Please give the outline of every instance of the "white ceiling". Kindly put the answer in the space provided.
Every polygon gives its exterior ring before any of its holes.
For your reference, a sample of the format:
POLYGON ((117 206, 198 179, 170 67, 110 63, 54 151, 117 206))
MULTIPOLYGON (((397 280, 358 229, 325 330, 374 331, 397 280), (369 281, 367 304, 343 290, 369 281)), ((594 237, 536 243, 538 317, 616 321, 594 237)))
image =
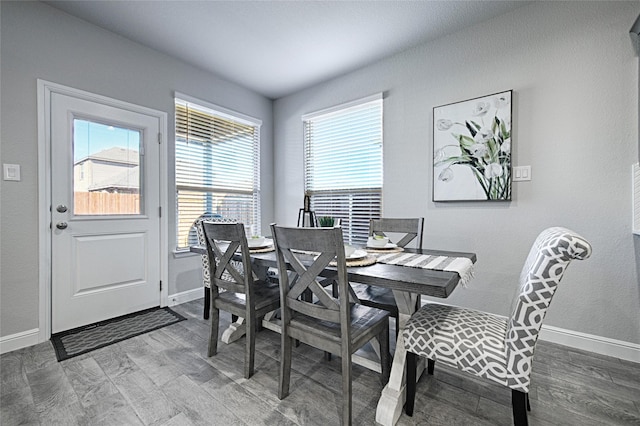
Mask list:
POLYGON ((238 84, 275 99, 364 66, 417 45, 508 12, 532 2, 525 1, 319 1, 127 1, 44 1, 49 5, 238 84))

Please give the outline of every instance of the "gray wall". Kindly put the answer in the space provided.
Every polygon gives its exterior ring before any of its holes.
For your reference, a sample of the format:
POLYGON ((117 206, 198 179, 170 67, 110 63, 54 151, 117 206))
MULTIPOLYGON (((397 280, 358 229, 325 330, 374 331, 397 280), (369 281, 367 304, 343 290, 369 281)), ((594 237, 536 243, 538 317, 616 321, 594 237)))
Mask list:
POLYGON ((522 264, 533 240, 542 229, 554 225, 565 225, 584 235, 595 247, 591 259, 571 265, 549 312, 546 324, 568 330, 640 344, 640 298, 639 294, 640 242, 631 233, 631 166, 638 161, 638 62, 628 32, 640 12, 639 2, 537 2, 506 15, 450 35, 275 102, 275 218, 280 223, 295 224, 303 193, 302 114, 384 91, 384 168, 383 211, 386 216, 425 216, 425 247, 477 252, 476 277, 467 289, 456 289, 450 303, 507 315, 522 264), (531 165, 533 180, 514 184, 511 203, 432 203, 432 107, 503 91, 513 89, 513 165, 531 165))
MULTIPOLYGON (((173 133, 173 90, 178 91, 263 119, 262 140, 263 228, 274 219, 282 224, 295 224, 302 201, 302 114, 379 92, 385 92, 384 118, 385 154, 384 210, 387 216, 425 216, 425 247, 475 251, 478 255, 476 277, 468 289, 458 289, 449 302, 506 315, 524 257, 538 232, 549 225, 566 225, 581 233, 595 245, 592 259, 572 264, 555 300, 546 323, 560 328, 640 344, 640 238, 631 235, 631 164, 638 162, 638 61, 627 32, 640 12, 638 2, 537 3, 421 46, 365 68, 275 102, 272 118, 272 102, 250 91, 76 19, 38 2, 2 2, 0 16, 1 162, 22 165, 22 182, 0 182, 0 338, 38 327, 38 219, 36 78, 43 79, 168 112, 170 137, 173 133), (533 181, 515 183, 512 203, 435 203, 431 202, 432 107, 510 89, 514 89, 513 164, 532 166, 533 181)), ((199 258, 176 259, 170 254, 170 295, 199 287, 199 258)), ((170 211, 169 247, 174 247, 174 213, 170 211)), ((169 184, 170 210, 174 203, 174 186, 169 184)), ((173 162, 169 162, 169 183, 173 182, 173 162)))
MULTIPOLYGON (((47 207, 38 205, 37 154, 37 103, 36 94, 38 78, 163 111, 168 112, 169 163, 168 167, 169 197, 169 248, 175 247, 175 199, 173 151, 174 119, 173 91, 178 91, 262 120, 262 202, 263 226, 267 227, 273 216, 273 198, 272 101, 248 90, 106 31, 38 2, 13 2, 1 1, 0 73, 1 95, 1 163, 21 164, 22 178, 20 182, 1 182, 0 295, 0 337, 38 328, 38 209, 47 207)), ((177 258, 169 254, 169 295, 201 286, 199 257, 177 258)))

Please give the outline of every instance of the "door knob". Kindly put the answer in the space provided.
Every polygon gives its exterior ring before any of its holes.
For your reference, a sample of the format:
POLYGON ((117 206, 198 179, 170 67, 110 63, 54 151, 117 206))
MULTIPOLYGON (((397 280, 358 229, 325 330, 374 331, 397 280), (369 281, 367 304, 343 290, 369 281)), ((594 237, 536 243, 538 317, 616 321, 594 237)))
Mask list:
POLYGON ((67 206, 61 204, 56 207, 57 212, 64 213, 68 210, 67 206))
POLYGON ((56 227, 61 230, 66 229, 68 226, 69 225, 65 222, 60 222, 56 224, 56 227))

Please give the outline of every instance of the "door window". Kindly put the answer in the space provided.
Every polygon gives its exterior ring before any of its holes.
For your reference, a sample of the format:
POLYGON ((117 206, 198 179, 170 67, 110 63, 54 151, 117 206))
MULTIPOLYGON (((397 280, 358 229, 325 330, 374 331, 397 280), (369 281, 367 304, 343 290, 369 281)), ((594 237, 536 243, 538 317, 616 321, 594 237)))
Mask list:
POLYGON ((141 158, 143 151, 141 143, 142 137, 140 130, 106 124, 84 119, 74 118, 73 123, 73 187, 74 197, 73 214, 78 215, 138 215, 142 213, 141 190, 142 179, 141 158))

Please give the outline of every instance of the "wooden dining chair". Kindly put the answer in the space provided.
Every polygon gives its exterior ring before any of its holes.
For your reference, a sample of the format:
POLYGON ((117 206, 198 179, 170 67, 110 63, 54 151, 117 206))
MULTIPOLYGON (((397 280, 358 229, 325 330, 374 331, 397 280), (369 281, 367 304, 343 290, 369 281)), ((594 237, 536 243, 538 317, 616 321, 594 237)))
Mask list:
POLYGON ((428 359, 427 374, 433 374, 435 362, 440 362, 476 376, 488 379, 511 389, 513 418, 516 426, 527 425, 527 413, 530 409, 528 394, 534 349, 542 323, 554 295, 568 265, 575 259, 585 259, 590 256, 592 249, 589 243, 579 235, 565 228, 555 227, 544 230, 534 242, 520 275, 520 286, 509 318, 475 310, 439 304, 427 304, 415 313, 407 323, 403 331, 404 344, 407 351, 406 375, 407 379, 406 414, 412 417, 416 390, 416 373, 417 355, 428 359))
POLYGON ((240 223, 215 223, 204 221, 202 225, 207 251, 211 284, 210 296, 211 300, 211 327, 208 351, 208 357, 215 355, 217 351, 219 320, 219 311, 222 310, 245 319, 246 339, 244 370, 245 379, 253 376, 254 366, 256 327, 257 321, 266 314, 279 308, 280 304, 280 296, 277 284, 259 280, 255 278, 251 267, 250 254, 246 238, 244 225, 240 223), (241 261, 237 262, 232 259, 239 248, 241 261))
MULTIPOLYGON (((384 236, 391 237, 389 241, 394 243, 399 247, 405 247, 415 239, 417 248, 422 248, 424 218, 382 218, 370 220, 369 233, 370 236, 380 235, 384 236)), ((393 293, 391 289, 356 283, 351 283, 352 287, 360 301, 364 305, 388 311, 395 320, 396 338, 399 331, 398 310, 393 293)), ((420 297, 418 296, 416 304, 416 310, 420 307, 420 297)))
POLYGON ((288 395, 292 360, 292 341, 296 340, 317 348, 340 356, 342 367, 342 424, 351 425, 352 397, 352 353, 374 338, 378 339, 380 346, 381 383, 386 384, 389 378, 390 370, 388 312, 359 304, 348 289, 347 272, 342 231, 340 227, 328 228, 290 228, 271 225, 275 245, 280 279, 281 321, 282 326, 280 374, 278 395, 281 400, 288 395), (320 282, 325 269, 332 261, 336 263, 336 281, 339 287, 338 298, 334 297, 320 282))

